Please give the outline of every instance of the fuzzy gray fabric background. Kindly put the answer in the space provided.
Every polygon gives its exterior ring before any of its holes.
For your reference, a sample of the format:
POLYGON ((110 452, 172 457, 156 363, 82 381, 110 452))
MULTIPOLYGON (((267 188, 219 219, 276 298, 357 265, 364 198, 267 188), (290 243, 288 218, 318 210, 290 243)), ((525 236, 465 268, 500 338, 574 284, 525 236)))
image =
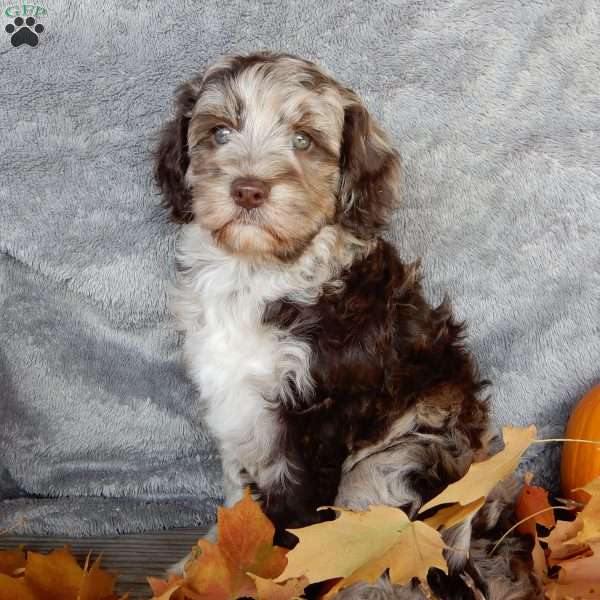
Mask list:
MULTIPOLYGON (((268 49, 289 51, 317 61, 361 94, 393 138, 403 157, 407 178, 405 205, 395 218, 391 234, 407 261, 422 256, 428 294, 436 302, 448 290, 459 316, 468 320, 471 344, 485 376, 492 380, 495 418, 498 424, 539 424, 543 437, 560 435, 572 406, 584 391, 600 380, 600 8, 596 0, 404 0, 204 1, 75 3, 50 1, 38 47, 12 47, 3 27, 13 20, 2 15, 0 91, 0 529, 26 516, 27 522, 14 532, 88 534, 189 525, 210 520, 220 496, 218 458, 202 426, 193 391, 177 358, 179 342, 166 311, 166 285, 172 276, 175 227, 167 223, 151 180, 151 152, 159 126, 171 116, 173 88, 224 53, 268 49)), ((542 482, 553 482, 559 449, 545 448, 543 457, 528 455, 542 482)))

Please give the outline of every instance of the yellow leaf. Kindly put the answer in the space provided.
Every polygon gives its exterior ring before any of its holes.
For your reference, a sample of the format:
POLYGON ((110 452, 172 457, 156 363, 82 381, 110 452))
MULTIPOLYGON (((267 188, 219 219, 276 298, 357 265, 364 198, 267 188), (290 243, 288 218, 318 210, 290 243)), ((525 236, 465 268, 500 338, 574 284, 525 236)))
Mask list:
POLYGON ((578 541, 584 543, 600 539, 600 477, 593 480, 585 486, 575 491, 584 491, 589 495, 589 499, 585 506, 579 514, 583 526, 577 537, 578 541))
POLYGON ((442 504, 455 503, 466 506, 488 495, 497 484, 501 480, 512 474, 518 465, 522 455, 534 441, 536 436, 536 429, 534 425, 526 428, 507 427, 503 429, 505 448, 487 460, 472 464, 465 476, 458 481, 450 485, 442 492, 423 506, 420 511, 421 513, 431 508, 442 504))
POLYGON ((583 526, 582 520, 578 517, 573 521, 565 521, 559 520, 554 528, 546 538, 540 539, 547 544, 550 554, 548 558, 548 565, 554 566, 567 559, 571 558, 584 552, 589 548, 588 545, 580 542, 576 539, 583 526))
POLYGON ((301 595, 309 583, 305 577, 289 579, 281 583, 276 583, 270 579, 266 579, 250 574, 249 575, 255 583, 257 595, 257 600, 291 600, 301 595))
POLYGON ((375 582, 387 568, 392 583, 405 583, 416 577, 424 579, 430 567, 438 567, 446 571, 446 563, 443 557, 444 544, 439 533, 423 522, 411 522, 405 513, 399 509, 385 506, 375 506, 364 512, 353 512, 335 508, 340 513, 336 520, 289 531, 299 538, 299 543, 288 555, 288 566, 277 581, 304 576, 312 583, 341 577, 346 578, 333 589, 340 589, 359 581, 375 582))
POLYGON ((485 498, 480 498, 464 506, 459 504, 455 504, 441 509, 432 516, 424 520, 429 526, 435 529, 445 528, 449 528, 460 523, 478 511, 485 504, 485 498))

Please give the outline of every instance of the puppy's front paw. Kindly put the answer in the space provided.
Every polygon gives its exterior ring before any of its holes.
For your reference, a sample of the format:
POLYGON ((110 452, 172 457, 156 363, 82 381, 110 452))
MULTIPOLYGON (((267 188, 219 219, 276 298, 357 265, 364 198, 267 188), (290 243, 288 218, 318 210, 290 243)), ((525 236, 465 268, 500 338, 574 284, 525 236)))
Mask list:
POLYGON ((186 557, 170 566, 167 570, 167 574, 175 574, 183 577, 185 574, 185 567, 188 562, 193 558, 193 554, 190 552, 186 557))

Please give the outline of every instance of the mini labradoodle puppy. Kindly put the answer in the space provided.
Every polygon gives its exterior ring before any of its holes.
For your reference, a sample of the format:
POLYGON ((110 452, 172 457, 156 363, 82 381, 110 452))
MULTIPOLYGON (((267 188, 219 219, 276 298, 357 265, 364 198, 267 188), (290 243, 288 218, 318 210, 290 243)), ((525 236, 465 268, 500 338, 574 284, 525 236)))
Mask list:
POLYGON ((374 503, 401 507, 411 514, 452 481, 463 475, 473 459, 484 455, 489 438, 488 410, 474 361, 465 346, 462 326, 454 320, 447 302, 433 309, 423 298, 417 266, 403 263, 394 248, 379 235, 401 198, 401 165, 399 155, 358 96, 309 62, 288 54, 258 54, 226 57, 178 89, 175 117, 163 130, 157 154, 156 179, 172 217, 183 225, 177 252, 178 282, 174 308, 185 337, 184 355, 191 376, 199 390, 208 423, 222 454, 226 503, 237 502, 245 486, 250 484, 279 531, 323 518, 316 507, 334 504, 361 510, 374 503))

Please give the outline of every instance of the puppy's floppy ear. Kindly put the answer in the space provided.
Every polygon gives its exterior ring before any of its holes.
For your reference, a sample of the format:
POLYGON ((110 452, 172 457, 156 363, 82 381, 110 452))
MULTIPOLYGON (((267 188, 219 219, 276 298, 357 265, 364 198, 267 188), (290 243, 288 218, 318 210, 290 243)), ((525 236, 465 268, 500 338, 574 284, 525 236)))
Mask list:
POLYGON ((338 221, 361 239, 368 239, 386 224, 392 211, 400 201, 402 177, 400 157, 391 145, 386 135, 369 114, 367 108, 356 94, 349 90, 345 90, 346 105, 341 147, 340 167, 341 177, 339 197, 340 201, 338 221))
POLYGON ((163 196, 162 202, 163 206, 171 211, 171 216, 174 221, 181 223, 192 221, 192 200, 191 193, 186 184, 185 177, 189 162, 187 135, 192 110, 200 92, 200 81, 191 81, 178 88, 175 101, 176 111, 175 118, 169 122, 163 127, 155 154, 155 167, 154 172, 155 180, 163 196))

